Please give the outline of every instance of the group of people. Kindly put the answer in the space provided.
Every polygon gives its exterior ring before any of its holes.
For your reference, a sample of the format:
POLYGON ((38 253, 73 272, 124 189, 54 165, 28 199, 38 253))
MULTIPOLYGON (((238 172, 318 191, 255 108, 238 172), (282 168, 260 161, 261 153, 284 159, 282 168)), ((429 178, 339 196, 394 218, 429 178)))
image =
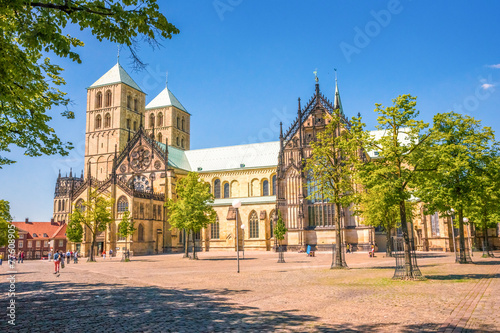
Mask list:
MULTIPOLYGON (((110 249, 109 252, 109 259, 112 259, 113 254, 113 250, 110 249)), ((106 259, 106 253, 105 249, 102 253, 103 260, 104 259, 106 259)))
MULTIPOLYGON (((12 265, 17 259, 17 263, 24 263, 25 253, 24 251, 19 251, 17 255, 17 256, 14 254, 9 254, 8 257, 9 264, 12 265)), ((2 265, 3 258, 3 254, 0 254, 0 265, 2 265)))
POLYGON ((55 269, 54 274, 59 274, 60 272, 60 268, 64 268, 64 264, 65 258, 68 265, 70 263, 70 259, 73 258, 74 264, 78 263, 78 259, 79 255, 78 251, 73 252, 68 250, 65 254, 62 250, 58 250, 60 251, 56 251, 52 256, 52 252, 49 252, 49 253, 48 257, 49 261, 53 260, 55 265, 55 269))

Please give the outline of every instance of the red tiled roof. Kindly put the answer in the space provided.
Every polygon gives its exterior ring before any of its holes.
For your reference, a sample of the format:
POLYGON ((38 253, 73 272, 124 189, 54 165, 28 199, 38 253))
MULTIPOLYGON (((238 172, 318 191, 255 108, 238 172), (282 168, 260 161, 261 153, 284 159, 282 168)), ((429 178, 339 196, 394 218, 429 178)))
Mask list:
POLYGON ((28 222, 30 223, 22 222, 11 222, 15 227, 21 230, 28 232, 29 234, 27 238, 29 239, 46 240, 55 239, 53 238, 61 239, 65 238, 66 224, 61 226, 52 224, 49 222, 28 222), (37 234, 37 237, 34 237, 34 234, 37 234), (44 234, 47 234, 47 237, 44 237, 44 234))

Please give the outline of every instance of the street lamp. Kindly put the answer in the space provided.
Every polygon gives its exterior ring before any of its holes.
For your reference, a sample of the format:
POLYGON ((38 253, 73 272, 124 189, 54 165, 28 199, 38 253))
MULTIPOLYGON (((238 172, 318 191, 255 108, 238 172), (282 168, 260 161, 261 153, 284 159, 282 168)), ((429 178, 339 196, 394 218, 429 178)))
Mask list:
POLYGON ((245 230, 245 225, 243 224, 242 223, 241 227, 243 235, 242 236, 242 248, 243 260, 244 258, 244 246, 245 230))
POLYGON ((236 239, 237 259, 237 273, 241 272, 240 271, 239 258, 239 245, 238 218, 238 208, 242 207, 241 206, 241 201, 237 199, 235 199, 232 203, 233 208, 235 208, 236 212, 236 239))

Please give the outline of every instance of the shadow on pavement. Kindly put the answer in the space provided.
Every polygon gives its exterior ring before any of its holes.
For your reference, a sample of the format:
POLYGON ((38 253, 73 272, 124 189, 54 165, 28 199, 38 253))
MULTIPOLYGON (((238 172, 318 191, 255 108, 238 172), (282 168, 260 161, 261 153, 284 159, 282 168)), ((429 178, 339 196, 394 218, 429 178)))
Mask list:
POLYGON ((500 265, 500 261, 496 260, 498 261, 475 261, 474 264, 479 265, 500 265))
POLYGON ((466 280, 472 279, 493 278, 500 278, 500 274, 451 274, 449 275, 426 275, 425 277, 430 280, 466 280))

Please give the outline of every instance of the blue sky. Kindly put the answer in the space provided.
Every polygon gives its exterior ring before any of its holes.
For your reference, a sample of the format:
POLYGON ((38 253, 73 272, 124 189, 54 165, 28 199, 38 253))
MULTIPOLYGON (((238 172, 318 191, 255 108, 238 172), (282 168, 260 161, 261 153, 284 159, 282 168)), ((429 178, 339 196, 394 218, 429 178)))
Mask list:
MULTIPOLYGON (((280 120, 287 129, 296 114, 298 96, 305 103, 314 93, 314 72, 317 68, 321 91, 333 101, 334 89, 334 68, 337 69, 341 98, 346 115, 351 116, 361 113, 369 130, 376 126, 375 103, 389 105, 396 96, 407 93, 417 96, 422 120, 431 121, 434 114, 454 110, 482 120, 484 124, 499 132, 500 79, 499 2, 441 1, 260 1, 240 0, 190 1, 159 1, 161 10, 180 30, 180 34, 162 43, 162 48, 153 50, 147 45, 140 45, 140 57, 150 66, 143 72, 133 72, 126 49, 122 48, 120 62, 147 94, 148 102, 164 88, 165 72, 169 73, 169 88, 192 115, 191 144, 192 149, 278 140, 280 120)), ((59 109, 50 111, 53 116, 52 124, 61 138, 74 143, 75 148, 68 157, 52 156, 28 158, 15 148, 10 156, 19 162, 0 170, 0 198, 11 201, 11 212, 15 220, 50 221, 55 183, 59 168, 64 175, 71 167, 79 174, 83 167, 86 97, 86 89, 116 63, 117 45, 96 41, 88 31, 69 28, 68 32, 83 40, 86 47, 79 49, 83 63, 77 64, 65 59, 57 60, 65 70, 64 74, 67 84, 63 89, 73 101, 76 120, 66 120, 58 116, 59 109)))

